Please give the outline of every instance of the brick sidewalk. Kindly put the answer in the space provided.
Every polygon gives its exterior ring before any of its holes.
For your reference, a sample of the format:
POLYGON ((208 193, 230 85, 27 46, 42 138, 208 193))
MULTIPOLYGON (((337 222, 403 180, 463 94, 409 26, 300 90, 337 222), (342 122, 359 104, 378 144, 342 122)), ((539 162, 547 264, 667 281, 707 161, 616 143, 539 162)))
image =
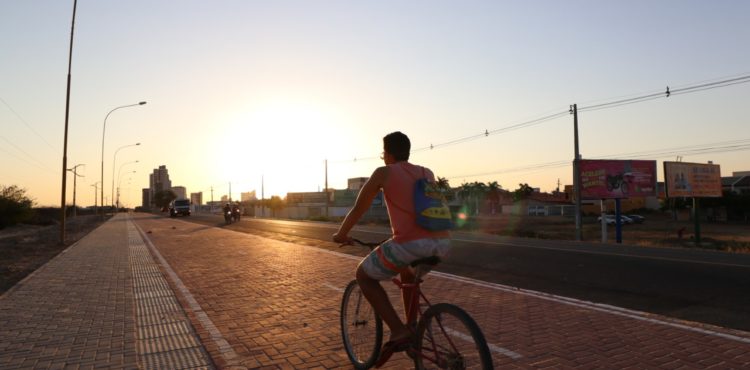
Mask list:
MULTIPOLYGON (((297 368, 310 369, 351 368, 342 347, 338 321, 341 290, 352 277, 358 259, 319 249, 172 219, 136 216, 135 222, 145 231, 150 231, 146 236, 175 272, 191 295, 190 299, 204 316, 200 318, 188 311, 204 344, 218 366, 242 368, 297 368), (231 357, 214 342, 218 335, 231 346, 231 357), (200 328, 207 319, 215 330, 200 328)), ((750 368, 750 333, 732 330, 529 291, 436 273, 425 281, 425 292, 435 302, 451 302, 463 307, 476 319, 492 347, 496 368, 603 369, 737 369, 750 368)), ((389 364, 393 370, 413 366, 405 355, 396 355, 389 364)), ((385 284, 391 295, 396 291, 385 284)))
MULTIPOLYGON (((161 306, 152 302, 174 300, 174 296, 126 215, 120 214, 111 219, 57 256, 0 297, 0 369, 68 369, 207 368, 211 366, 196 366, 193 358, 185 355, 185 333, 193 331, 180 306, 174 304, 171 312, 160 311, 156 317, 148 314, 161 306), (186 359, 193 360, 186 365, 176 366, 186 359), (175 328, 183 328, 179 335, 174 335, 175 328), (167 289, 158 291, 159 284, 167 289)), ((199 344, 193 343, 206 361, 210 362, 199 344)))

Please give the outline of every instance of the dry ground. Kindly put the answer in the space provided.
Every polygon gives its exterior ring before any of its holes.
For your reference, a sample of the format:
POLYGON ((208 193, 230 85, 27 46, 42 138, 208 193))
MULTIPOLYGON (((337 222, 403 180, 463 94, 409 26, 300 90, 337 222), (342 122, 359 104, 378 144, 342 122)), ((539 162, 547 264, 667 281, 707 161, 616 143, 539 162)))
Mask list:
POLYGON ((56 224, 44 226, 23 224, 10 227, 0 230, 0 295, 72 244, 100 225, 103 221, 101 217, 92 215, 66 219, 66 241, 64 245, 59 243, 60 235, 60 225, 56 224))

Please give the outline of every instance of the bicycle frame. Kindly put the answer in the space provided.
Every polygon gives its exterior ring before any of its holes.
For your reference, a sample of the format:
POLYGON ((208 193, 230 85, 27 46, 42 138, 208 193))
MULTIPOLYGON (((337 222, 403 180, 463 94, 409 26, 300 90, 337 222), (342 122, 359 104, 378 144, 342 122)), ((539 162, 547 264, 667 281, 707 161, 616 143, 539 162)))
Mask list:
MULTIPOLYGON (((412 334, 416 335, 417 324, 424 311, 422 308, 421 300, 423 300, 427 309, 432 305, 424 293, 421 290, 420 286, 423 281, 421 278, 422 266, 417 266, 413 274, 414 278, 414 282, 406 283, 397 278, 390 279, 402 291, 409 292, 408 297, 409 301, 405 308, 406 312, 406 326, 412 331, 412 334)), ((424 353, 424 347, 419 348, 412 348, 406 351, 431 362, 437 364, 438 360, 437 356, 433 358, 424 353)), ((448 333, 442 323, 438 320, 438 325, 442 333, 447 340, 453 350, 457 350, 456 346, 448 333)), ((439 350, 433 340, 431 352, 437 354, 439 350)))

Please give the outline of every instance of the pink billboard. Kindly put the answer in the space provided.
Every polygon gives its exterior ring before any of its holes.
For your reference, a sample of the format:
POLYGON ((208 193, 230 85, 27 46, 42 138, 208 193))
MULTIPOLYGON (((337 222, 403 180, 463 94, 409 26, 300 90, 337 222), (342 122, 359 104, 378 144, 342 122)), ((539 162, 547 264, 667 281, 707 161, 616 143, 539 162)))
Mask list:
POLYGON ((581 186, 581 199, 603 199, 656 196, 656 161, 648 160, 580 160, 581 186))

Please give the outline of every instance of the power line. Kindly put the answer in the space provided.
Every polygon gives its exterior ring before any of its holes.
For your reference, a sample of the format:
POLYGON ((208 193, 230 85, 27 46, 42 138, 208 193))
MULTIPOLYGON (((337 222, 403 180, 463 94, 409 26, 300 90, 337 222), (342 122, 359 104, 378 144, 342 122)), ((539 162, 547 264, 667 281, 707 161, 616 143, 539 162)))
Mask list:
MULTIPOLYGON (((746 83, 750 82, 750 74, 747 74, 710 82, 699 82, 672 89, 667 86, 665 90, 627 98, 622 98, 607 102, 578 108, 578 112, 593 111, 612 108, 621 106, 644 102, 661 98, 667 98, 673 95, 680 95, 746 83)), ((570 111, 566 110, 528 121, 492 130, 485 130, 485 132, 471 135, 424 147, 413 149, 412 153, 435 149, 453 145, 472 141, 493 135, 533 126, 558 118, 570 113, 570 111)), ((346 160, 330 161, 330 163, 347 163, 361 161, 366 161, 380 159, 375 156, 369 156, 367 157, 356 157, 352 160, 346 160)))
MULTIPOLYGON (((625 159, 646 157, 659 158, 671 157, 675 155, 685 155, 708 154, 730 152, 750 150, 750 139, 737 140, 724 142, 672 148, 669 149, 645 151, 612 155, 603 155, 593 157, 598 159, 617 158, 625 159)), ((477 177, 516 172, 525 172, 546 169, 564 167, 572 164, 572 160, 565 160, 531 165, 474 174, 469 174, 452 176, 446 177, 449 179, 477 177)))
MULTIPOLYGON (((17 150, 36 163, 32 163, 24 159, 14 155, 14 157, 18 158, 27 163, 32 164, 40 168, 50 172, 56 172, 49 168, 42 162, 38 160, 34 157, 8 139, 0 135, 0 138, 9 144, 17 150)), ((9 153, 6 149, 5 151, 9 153)))
POLYGON ((22 122, 26 125, 26 127, 30 130, 46 144, 52 149, 56 151, 58 150, 54 147, 43 137, 22 117, 1 97, 0 96, 0 101, 22 122))

